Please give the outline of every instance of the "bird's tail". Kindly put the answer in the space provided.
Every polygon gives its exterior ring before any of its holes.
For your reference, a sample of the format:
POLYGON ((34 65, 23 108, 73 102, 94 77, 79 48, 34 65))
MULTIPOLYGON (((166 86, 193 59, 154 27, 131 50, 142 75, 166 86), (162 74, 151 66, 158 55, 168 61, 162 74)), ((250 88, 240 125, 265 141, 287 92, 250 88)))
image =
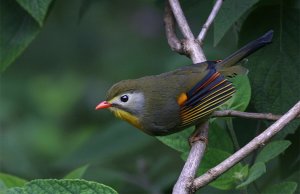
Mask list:
POLYGON ((215 64, 215 68, 221 73, 226 76, 233 76, 237 74, 247 74, 248 70, 244 67, 237 63, 242 63, 246 61, 245 58, 257 50, 265 46, 266 45, 271 43, 273 36, 273 30, 270 30, 262 36, 255 40, 249 43, 223 60, 215 64))

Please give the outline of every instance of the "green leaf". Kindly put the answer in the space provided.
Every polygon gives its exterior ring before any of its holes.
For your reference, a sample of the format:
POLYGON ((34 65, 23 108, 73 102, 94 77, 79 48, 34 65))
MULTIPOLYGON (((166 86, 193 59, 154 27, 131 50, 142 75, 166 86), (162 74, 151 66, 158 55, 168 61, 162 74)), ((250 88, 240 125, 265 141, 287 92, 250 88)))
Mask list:
POLYGON ((52 1, 53 0, 20 0, 12 1, 0 0, 0 16, 1 20, 0 25, 0 73, 19 56, 36 36, 39 32, 45 18, 47 14, 48 9, 52 1))
POLYGON ((0 0, 0 16, 1 20, 0 25, 0 73, 19 56, 29 44, 33 40, 40 30, 38 24, 14 1, 0 0))
POLYGON ((245 180, 245 179, 249 174, 249 165, 248 164, 244 166, 241 170, 239 174, 237 174, 237 178, 241 181, 240 182, 244 180, 245 180))
POLYGON ((191 135, 194 129, 194 127, 191 127, 191 128, 183 130, 183 131, 166 136, 162 136, 158 137, 157 138, 165 144, 174 149, 180 152, 188 152, 190 149, 189 142, 188 144, 188 139, 191 135))
POLYGON ((98 183, 90 181, 82 180, 69 180, 63 179, 65 180, 45 179, 38 179, 27 183, 24 187, 20 187, 12 188, 7 190, 6 194, 46 194, 50 193, 61 194, 71 194, 75 193, 90 194, 117 194, 117 192, 113 189, 105 185, 98 183))
POLYGON ((89 166, 89 164, 87 164, 74 170, 67 174, 64 178, 65 179, 78 179, 82 178, 84 174, 89 166))
POLYGON ((269 161, 277 156, 287 149, 291 144, 291 142, 286 140, 278 140, 280 141, 275 141, 271 142, 268 144, 261 150, 256 159, 256 162, 263 162, 265 163, 269 161))
POLYGON ((18 177, 11 175, 3 173, 0 173, 0 179, 3 183, 6 188, 16 187, 20 187, 24 185, 27 181, 24 179, 22 179, 18 177))
POLYGON ((230 80, 232 82, 236 89, 236 91, 232 98, 228 100, 225 104, 220 107, 222 109, 228 109, 233 110, 244 111, 247 107, 250 101, 251 97, 251 88, 248 76, 243 75, 239 75, 234 78, 230 80))
POLYGON ((216 46, 224 36, 225 34, 238 19, 256 4, 259 0, 249 0, 245 1, 237 0, 225 0, 218 14, 215 19, 214 24, 214 46, 216 46))
POLYGON ((249 175, 247 179, 242 183, 240 184, 235 188, 239 189, 245 186, 246 186, 254 181, 264 174, 266 172, 266 168, 264 163, 262 162, 258 162, 256 163, 251 167, 249 171, 249 175))
POLYGON ((224 119, 220 119, 222 118, 218 119, 214 119, 209 125, 209 138, 208 136, 209 141, 208 148, 215 148, 229 153, 233 153, 234 151, 234 149, 232 141, 226 129, 226 126, 222 127, 221 128, 221 123, 224 122, 224 119))
POLYGON ((43 22, 47 14, 47 11, 52 1, 53 0, 16 0, 19 4, 22 7, 31 15, 33 19, 35 19, 37 23, 41 26, 43 25, 43 22))
MULTIPOLYGON (((220 122, 221 119, 218 120, 214 119, 209 125, 209 142, 208 147, 210 148, 214 148, 219 149, 226 152, 231 153, 233 152, 233 145, 231 140, 226 130, 220 126, 221 120, 220 122)), ((156 137, 165 144, 174 149, 180 152, 184 153, 189 151, 190 147, 188 141, 189 137, 191 136, 194 129, 194 127, 185 130, 181 132, 173 134, 166 136, 164 136, 156 137)))
MULTIPOLYGON (((289 110, 300 98, 300 93, 298 89, 300 86, 300 78, 299 74, 300 70, 300 59, 299 55, 300 35, 299 37, 300 10, 291 7, 288 3, 288 1, 281 1, 281 4, 272 6, 262 6, 251 13, 245 21, 241 33, 241 39, 242 45, 251 40, 255 39, 265 32, 270 29, 274 29, 274 38, 272 44, 255 53, 249 57, 248 67, 249 71, 249 77, 251 81, 252 89, 252 98, 254 106, 258 112, 271 112, 275 114, 282 114, 289 110)), ((296 130, 300 123, 299 121, 293 121, 279 134, 276 136, 282 138, 296 130)))
MULTIPOLYGON (((244 179, 247 175, 247 170, 240 163, 238 163, 225 173, 219 177, 214 181, 210 183, 210 186, 223 190, 227 190, 235 188, 236 184, 242 179, 244 179)), ((200 168, 198 172, 198 176, 204 173, 218 164, 230 156, 231 154, 228 153, 218 149, 209 148, 205 154, 203 160, 202 160, 200 168)))
POLYGON ((262 193, 263 194, 294 194, 298 185, 297 183, 293 182, 284 182, 274 185, 271 186, 265 189, 262 193))
MULTIPOLYGON (((299 180, 300 175, 300 171, 299 169, 297 170, 291 174, 287 179, 286 177, 286 181, 291 182, 296 182, 297 184, 298 185, 300 184, 300 178, 299 180)), ((297 186, 297 188, 295 192, 296 193, 300 193, 300 189, 299 186, 297 186)))

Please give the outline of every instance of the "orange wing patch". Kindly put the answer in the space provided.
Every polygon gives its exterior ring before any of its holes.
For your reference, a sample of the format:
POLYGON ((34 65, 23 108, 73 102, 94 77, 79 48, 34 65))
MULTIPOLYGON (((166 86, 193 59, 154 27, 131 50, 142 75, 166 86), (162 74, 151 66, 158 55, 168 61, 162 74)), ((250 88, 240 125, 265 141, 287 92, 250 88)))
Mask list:
POLYGON ((178 98, 177 101, 178 105, 180 106, 184 104, 188 98, 186 94, 187 93, 181 93, 178 98))

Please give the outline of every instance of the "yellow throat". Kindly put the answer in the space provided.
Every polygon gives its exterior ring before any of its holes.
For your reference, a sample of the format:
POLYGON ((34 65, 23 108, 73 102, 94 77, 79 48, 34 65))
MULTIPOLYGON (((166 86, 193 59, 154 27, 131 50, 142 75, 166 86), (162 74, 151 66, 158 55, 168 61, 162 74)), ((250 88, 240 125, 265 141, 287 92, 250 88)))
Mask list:
POLYGON ((138 118, 127 112, 123 110, 115 108, 110 108, 110 109, 114 114, 117 117, 130 123, 137 128, 141 129, 141 127, 139 123, 138 118))

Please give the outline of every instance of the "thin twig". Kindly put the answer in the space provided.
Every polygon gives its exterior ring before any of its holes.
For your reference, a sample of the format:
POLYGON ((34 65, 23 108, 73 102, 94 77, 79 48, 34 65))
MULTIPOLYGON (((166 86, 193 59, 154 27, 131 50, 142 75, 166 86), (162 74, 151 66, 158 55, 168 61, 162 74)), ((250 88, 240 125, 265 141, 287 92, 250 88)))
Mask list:
POLYGON ((240 148, 237 137, 236 133, 235 133, 232 121, 232 119, 226 119, 227 129, 230 135, 232 142, 234 146, 234 151, 236 151, 240 149, 240 148))
POLYGON ((193 186, 193 190, 196 190, 206 185, 213 180, 228 170, 237 163, 248 155, 253 151, 259 147, 265 145, 265 143, 281 130, 286 125, 300 114, 300 101, 298 101, 291 109, 278 120, 274 123, 258 136, 256 137, 246 145, 238 151, 222 162, 220 164, 209 170, 206 173, 195 179, 193 186))
POLYGON ((181 54, 184 54, 182 46, 180 40, 177 38, 175 30, 175 24, 174 17, 172 11, 168 2, 167 1, 165 8, 164 23, 165 27, 166 35, 168 42, 169 45, 172 50, 177 52, 181 54))
MULTIPOLYGON (((270 120, 275 121, 282 117, 282 115, 275 115, 271 113, 262 113, 244 112, 232 110, 224 110, 222 111, 215 111, 212 115, 212 117, 238 117, 252 119, 259 119, 270 120)), ((295 118, 300 118, 300 115, 299 115, 295 118)))
POLYGON ((200 43, 201 44, 202 44, 205 37, 210 26, 214 20, 219 10, 220 9, 223 2, 223 0, 217 0, 207 20, 203 26, 200 33, 199 34, 197 38, 200 43))

